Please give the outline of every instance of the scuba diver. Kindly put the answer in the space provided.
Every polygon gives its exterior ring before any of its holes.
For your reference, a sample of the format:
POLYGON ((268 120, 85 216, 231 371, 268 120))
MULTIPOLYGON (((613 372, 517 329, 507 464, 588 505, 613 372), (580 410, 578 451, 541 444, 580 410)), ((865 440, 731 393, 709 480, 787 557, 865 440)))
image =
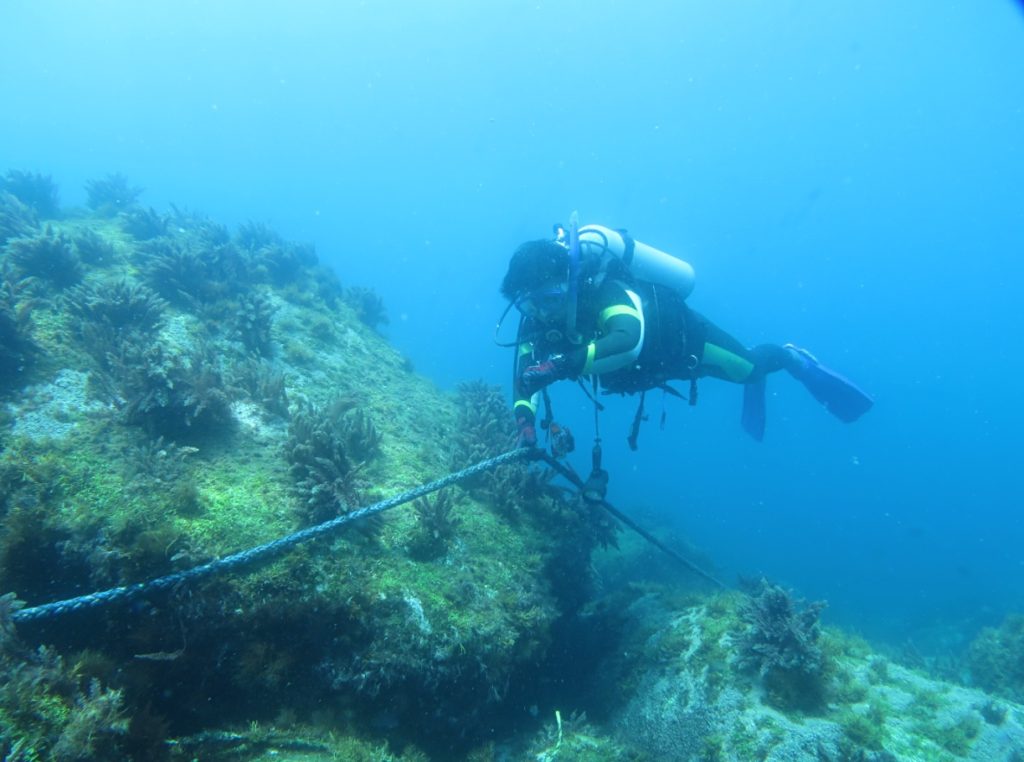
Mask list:
MULTIPOLYGON (((792 345, 763 344, 750 349, 686 304, 695 279, 691 265, 629 237, 625 232, 596 225, 578 226, 574 216, 568 230, 556 225, 556 238, 525 242, 514 251, 500 289, 506 299, 521 312, 514 369, 514 413, 521 446, 535 446, 537 408, 542 390, 555 381, 589 376, 608 393, 641 393, 658 387, 683 397, 667 383, 672 380, 689 381, 689 404, 696 404, 698 379, 710 377, 744 385, 741 425, 755 440, 762 441, 765 427, 765 378, 771 373, 785 369, 837 418, 852 423, 871 408, 874 400, 850 381, 821 364, 809 351, 792 345)), ((643 408, 643 396, 629 444, 634 447, 643 408)))

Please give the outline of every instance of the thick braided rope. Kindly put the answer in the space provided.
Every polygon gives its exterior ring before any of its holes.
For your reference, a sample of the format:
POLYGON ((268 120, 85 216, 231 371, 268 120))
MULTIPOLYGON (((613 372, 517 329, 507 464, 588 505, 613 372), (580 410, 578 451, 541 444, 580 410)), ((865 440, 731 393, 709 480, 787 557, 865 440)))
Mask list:
POLYGON ((115 602, 129 600, 140 595, 170 588, 214 574, 238 570, 258 560, 265 561, 299 544, 327 535, 345 525, 371 515, 391 509, 532 453, 532 448, 520 448, 489 459, 397 495, 271 542, 209 562, 193 568, 144 582, 93 593, 66 600, 53 602, 13 612, 11 618, 16 623, 38 620, 115 602))

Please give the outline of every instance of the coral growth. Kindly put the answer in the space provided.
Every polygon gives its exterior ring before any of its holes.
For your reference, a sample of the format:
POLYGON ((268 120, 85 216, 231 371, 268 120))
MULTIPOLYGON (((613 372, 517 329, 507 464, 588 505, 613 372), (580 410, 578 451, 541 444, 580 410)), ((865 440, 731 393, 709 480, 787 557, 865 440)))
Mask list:
POLYGON ((801 610, 789 593, 779 586, 760 580, 755 593, 748 597, 740 612, 746 628, 739 642, 741 664, 761 677, 770 700, 782 707, 813 710, 821 707, 825 697, 826 679, 826 663, 819 641, 820 633, 819 614, 826 605, 822 602, 810 603, 801 610))

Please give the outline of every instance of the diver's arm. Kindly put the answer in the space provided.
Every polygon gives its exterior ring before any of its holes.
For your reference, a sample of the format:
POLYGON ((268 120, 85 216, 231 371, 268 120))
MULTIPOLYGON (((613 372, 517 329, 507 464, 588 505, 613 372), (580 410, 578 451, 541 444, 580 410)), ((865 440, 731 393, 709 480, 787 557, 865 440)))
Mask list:
POLYGON ((516 394, 514 406, 519 421, 519 410, 535 412, 536 400, 531 398, 542 389, 557 380, 593 374, 598 375, 625 367, 636 360, 643 345, 644 323, 641 300, 635 293, 617 284, 608 284, 602 292, 600 301, 604 306, 596 316, 593 332, 595 338, 583 346, 567 346, 559 353, 551 354, 552 347, 538 353, 533 345, 520 342, 514 384, 516 394))
POLYGON ((569 375, 599 375, 623 368, 636 361, 642 348, 645 332, 642 301, 637 294, 618 281, 608 281, 601 288, 596 300, 601 307, 594 317, 593 332, 594 339, 587 344, 574 350, 569 357, 569 375))
POLYGON ((513 415, 521 429, 523 425, 532 426, 535 419, 538 392, 525 389, 523 382, 523 371, 535 362, 533 342, 520 341, 516 348, 516 355, 514 363, 513 384, 513 415))
POLYGON ((569 375, 586 375, 607 373, 626 366, 636 359, 642 346, 643 329, 641 318, 632 309, 631 312, 612 315, 605 320, 602 329, 602 335, 585 346, 577 349, 568 355, 568 363, 569 375))

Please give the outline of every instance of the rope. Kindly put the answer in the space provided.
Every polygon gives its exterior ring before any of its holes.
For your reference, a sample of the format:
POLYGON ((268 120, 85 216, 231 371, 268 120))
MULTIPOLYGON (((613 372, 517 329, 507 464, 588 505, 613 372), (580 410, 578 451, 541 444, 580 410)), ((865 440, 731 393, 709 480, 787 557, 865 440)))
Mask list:
POLYGON ((345 525, 371 515, 391 509, 454 484, 464 481, 480 473, 525 456, 537 456, 534 448, 518 448, 376 503, 350 512, 315 526, 304 529, 277 540, 206 563, 191 569, 143 582, 23 609, 13 612, 11 618, 15 624, 44 619, 120 601, 126 601, 147 593, 164 590, 218 573, 236 571, 257 561, 265 561, 305 542, 330 534, 345 525))
MULTIPOLYGON (((597 503, 625 525, 687 569, 722 589, 728 589, 727 585, 711 574, 667 546, 630 518, 617 509, 607 501, 602 499, 597 503)), ((584 487, 584 481, 573 470, 546 453, 542 453, 539 457, 552 468, 582 491, 584 487)))

